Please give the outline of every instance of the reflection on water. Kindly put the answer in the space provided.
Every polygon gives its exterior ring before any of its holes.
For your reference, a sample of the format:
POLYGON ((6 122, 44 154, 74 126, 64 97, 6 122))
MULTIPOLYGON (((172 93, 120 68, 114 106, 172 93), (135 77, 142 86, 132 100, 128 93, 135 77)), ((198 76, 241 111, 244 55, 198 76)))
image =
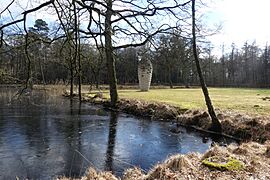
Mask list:
POLYGON ((117 121, 118 113, 116 112, 111 112, 109 128, 109 132, 107 144, 106 158, 105 165, 107 171, 115 171, 112 169, 113 165, 113 161, 114 151, 116 135, 117 125, 117 121))
POLYGON ((109 170, 119 175, 127 168, 134 166, 138 166, 145 170, 150 168, 159 161, 163 160, 171 154, 178 153, 187 153, 192 151, 203 152, 207 150, 211 144, 211 140, 206 140, 199 134, 181 129, 181 133, 175 134, 170 132, 171 123, 161 122, 155 122, 136 118, 125 114, 105 111, 101 108, 68 100, 53 94, 49 95, 43 91, 35 91, 28 94, 19 100, 10 102, 16 90, 12 89, 8 89, 0 88, 0 95, 0 179, 13 179, 17 176, 21 179, 27 178, 34 179, 51 179, 56 176, 63 175, 74 177, 83 175, 87 167, 92 166, 99 170, 109 170))

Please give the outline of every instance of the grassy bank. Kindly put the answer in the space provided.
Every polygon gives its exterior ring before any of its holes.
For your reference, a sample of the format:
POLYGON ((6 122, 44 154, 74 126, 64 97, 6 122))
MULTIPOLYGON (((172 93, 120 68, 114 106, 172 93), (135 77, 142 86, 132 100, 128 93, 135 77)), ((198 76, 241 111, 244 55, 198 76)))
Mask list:
MULTIPOLYGON (((241 88, 209 88, 210 95, 212 99, 214 105, 216 109, 232 111, 239 112, 252 115, 256 114, 261 115, 270 115, 270 89, 241 88)), ((142 92, 135 86, 120 86, 119 90, 118 90, 120 98, 141 100, 149 102, 162 102, 176 106, 186 109, 201 109, 205 110, 206 108, 202 92, 200 88, 183 88, 171 89, 164 87, 154 87, 148 92, 142 92)), ((46 88, 49 89, 58 90, 60 95, 65 90, 69 90, 69 86, 57 85, 46 85, 46 88)), ((83 93, 96 92, 95 90, 89 90, 91 89, 89 85, 84 85, 82 88, 83 93)), ((102 86, 103 97, 109 98, 108 86, 102 86)))
MULTIPOLYGON (((270 115, 270 89, 257 89, 235 88, 209 88, 210 94, 212 98, 214 106, 219 109, 246 113, 247 114, 251 114, 270 115)), ((141 92, 137 89, 127 89, 119 90, 119 97, 124 98, 142 100, 149 102, 163 102, 169 104, 178 106, 182 108, 191 109, 207 109, 203 97, 203 95, 200 88, 181 88, 179 89, 153 89, 148 92, 141 92)), ((109 96, 107 91, 105 91, 105 96, 109 96)))
MULTIPOLYGON (((180 88, 176 89, 153 89, 148 92, 143 92, 133 89, 123 89, 119 90, 119 96, 121 100, 118 107, 125 112, 140 116, 146 116, 152 119, 166 120, 167 119, 175 119, 180 124, 184 126, 194 127, 206 130, 210 127, 211 121, 208 115, 205 111, 206 107, 202 93, 200 88, 180 88)), ((230 88, 209 88, 215 108, 220 110, 216 111, 219 120, 220 120, 224 134, 225 134, 247 141, 254 140, 252 141, 263 142, 270 139, 270 122, 269 118, 270 112, 270 90, 264 89, 231 88, 230 88)), ((107 98, 110 97, 107 90, 103 95, 107 98)))

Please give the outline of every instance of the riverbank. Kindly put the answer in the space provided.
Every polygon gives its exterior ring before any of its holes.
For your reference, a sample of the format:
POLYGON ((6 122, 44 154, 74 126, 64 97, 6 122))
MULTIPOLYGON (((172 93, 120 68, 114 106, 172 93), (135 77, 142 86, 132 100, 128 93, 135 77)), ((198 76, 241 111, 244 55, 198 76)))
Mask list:
MULTIPOLYGON (((249 115, 243 113, 239 113, 231 111, 217 110, 217 115, 222 125, 222 129, 225 134, 241 140, 242 144, 238 145, 232 144, 226 147, 214 146, 204 154, 193 153, 186 155, 175 155, 170 157, 162 163, 157 165, 151 170, 145 173, 141 170, 137 168, 133 169, 127 169, 121 179, 127 180, 135 180, 139 179, 143 180, 166 179, 270 179, 269 171, 270 167, 270 120, 269 116, 249 115)), ((136 99, 120 99, 116 110, 121 111, 139 116, 147 117, 153 120, 170 121, 174 121, 177 125, 184 126, 206 131, 211 124, 211 120, 207 112, 202 110, 190 110, 171 105, 165 103, 149 102, 136 99)), ((87 179, 91 180, 98 179, 120 179, 109 172, 98 172, 91 167, 81 179, 87 179)), ((83 101, 101 105, 107 108, 109 103, 107 98, 101 93, 93 94, 84 94, 83 101)))
MULTIPOLYGON (((200 130, 207 131, 211 125, 211 120, 209 115, 206 111, 200 110, 195 110, 181 109, 180 107, 167 104, 164 103, 148 102, 140 100, 130 99, 120 99, 120 100, 117 106, 117 110, 121 111, 138 116, 148 117, 153 120, 170 121, 174 121, 177 125, 182 126, 191 127, 200 130)), ((270 140, 270 116, 252 116, 234 112, 217 110, 217 116, 220 121, 222 126, 223 134, 226 135, 231 136, 243 142, 246 141, 255 141, 263 144, 266 140, 270 140)), ((109 102, 107 98, 103 98, 101 94, 88 94, 83 97, 83 101, 102 105, 108 107, 109 102)))

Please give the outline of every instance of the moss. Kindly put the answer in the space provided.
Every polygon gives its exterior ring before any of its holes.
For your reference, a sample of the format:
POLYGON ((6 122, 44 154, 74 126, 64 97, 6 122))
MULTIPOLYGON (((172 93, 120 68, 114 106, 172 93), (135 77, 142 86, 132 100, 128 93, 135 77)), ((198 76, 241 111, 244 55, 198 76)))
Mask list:
POLYGON ((242 163, 238 160, 233 158, 228 158, 222 161, 223 162, 218 162, 219 160, 219 158, 215 156, 211 157, 210 157, 203 160, 202 163, 203 164, 208 167, 211 168, 217 169, 223 171, 242 170, 244 167, 242 163))

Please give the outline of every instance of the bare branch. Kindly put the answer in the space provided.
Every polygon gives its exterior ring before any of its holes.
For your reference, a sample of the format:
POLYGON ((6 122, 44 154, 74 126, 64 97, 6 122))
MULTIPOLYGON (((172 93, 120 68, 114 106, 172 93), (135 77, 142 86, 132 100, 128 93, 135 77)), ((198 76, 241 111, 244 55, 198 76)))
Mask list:
POLYGON ((132 43, 119 46, 113 47, 114 49, 118 49, 132 47, 138 47, 144 45, 152 38, 156 35, 160 33, 166 32, 167 31, 171 29, 172 29, 172 27, 164 28, 166 29, 161 29, 161 26, 158 30, 153 33, 149 34, 145 39, 145 40, 139 43, 133 44, 132 43))
POLYGON ((0 30, 4 29, 4 28, 14 24, 16 24, 23 21, 26 21, 26 18, 27 14, 34 12, 47 6, 53 3, 54 1, 55 0, 52 0, 48 1, 44 3, 43 3, 40 5, 34 8, 27 10, 22 13, 23 16, 24 14, 24 17, 22 18, 11 22, 3 25, 1 27, 0 25, 0 30))
POLYGON ((157 7, 156 7, 152 4, 154 7, 152 8, 148 8, 144 11, 143 12, 139 11, 129 10, 123 11, 125 10, 115 11, 115 13, 117 13, 120 17, 120 18, 113 20, 112 23, 118 22, 118 21, 129 18, 139 16, 144 16, 144 17, 148 16, 152 16, 157 15, 155 14, 159 11, 167 10, 171 9, 170 10, 178 8, 186 5, 190 3, 192 1, 188 1, 182 4, 178 4, 174 6, 157 7), (120 13, 123 12, 132 12, 132 14, 124 16, 120 13))
POLYGON ((1 14, 5 12, 7 10, 8 10, 9 7, 13 4, 15 0, 12 0, 7 6, 7 7, 3 9, 0 13, 0 17, 1 15, 1 14))

